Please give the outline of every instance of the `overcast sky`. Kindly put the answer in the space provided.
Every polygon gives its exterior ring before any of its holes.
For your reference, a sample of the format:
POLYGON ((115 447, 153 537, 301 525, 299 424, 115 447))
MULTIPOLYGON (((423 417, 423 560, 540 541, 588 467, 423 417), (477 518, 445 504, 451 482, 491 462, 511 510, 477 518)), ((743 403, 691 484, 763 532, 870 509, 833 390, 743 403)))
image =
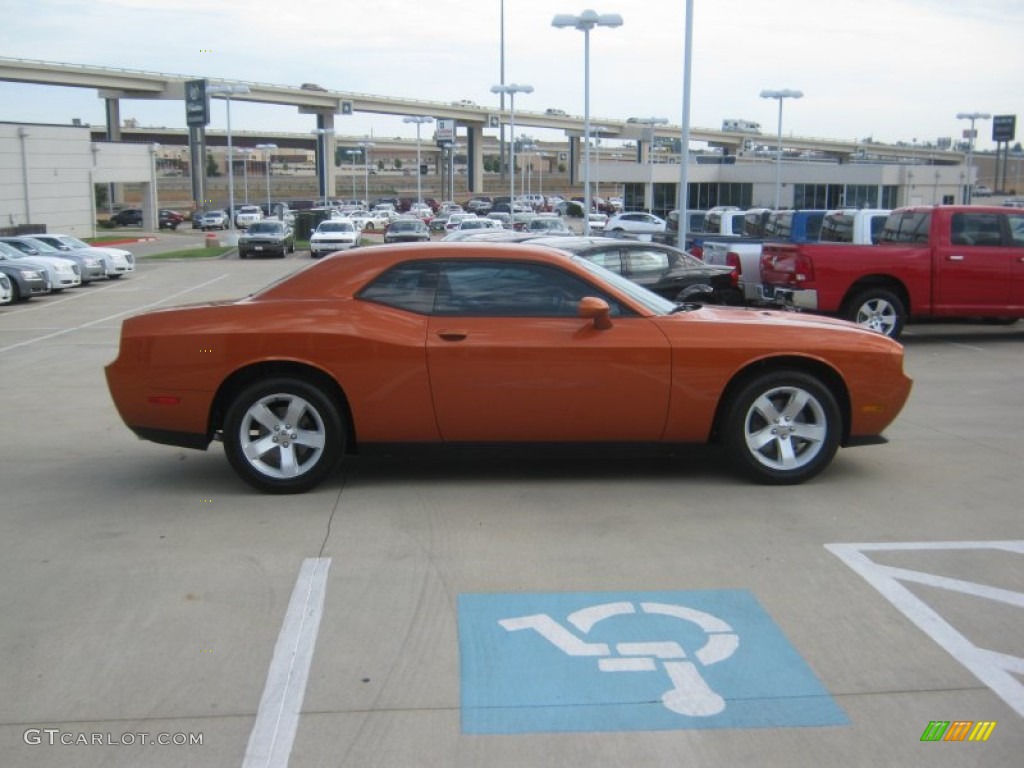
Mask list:
MULTIPOLYGON (((958 112, 1021 114, 1024 98, 1024 2, 1017 0, 903 0, 694 0, 692 126, 718 128, 726 117, 758 121, 769 135, 776 131, 777 102, 758 98, 761 89, 800 89, 805 98, 784 103, 784 133, 825 138, 923 142, 961 134, 967 123, 955 119, 958 112)), ((87 0, 5 0, 0 43, 1 56, 290 85, 313 82, 332 90, 450 102, 461 98, 496 107, 498 100, 488 89, 500 80, 500 0, 87 0)), ((623 16, 623 27, 591 32, 591 113, 593 118, 664 117, 676 125, 681 121, 684 0, 609 0, 607 5, 557 0, 505 0, 505 81, 534 85, 534 93, 516 97, 517 109, 542 111, 551 106, 582 115, 584 36, 578 31, 551 27, 554 13, 578 14, 587 7, 623 16)), ((0 83, 0 121, 69 123, 75 116, 91 124, 104 123, 103 103, 92 90, 0 83)), ((233 129, 308 132, 315 120, 291 108, 232 103, 233 129)), ((120 113, 145 125, 185 127, 182 102, 124 101, 120 113)), ((337 119, 338 134, 415 135, 401 120, 359 114, 337 119)), ((979 124, 979 148, 991 147, 991 124, 979 124)), ((225 127, 225 109, 214 103, 211 128, 225 127)))

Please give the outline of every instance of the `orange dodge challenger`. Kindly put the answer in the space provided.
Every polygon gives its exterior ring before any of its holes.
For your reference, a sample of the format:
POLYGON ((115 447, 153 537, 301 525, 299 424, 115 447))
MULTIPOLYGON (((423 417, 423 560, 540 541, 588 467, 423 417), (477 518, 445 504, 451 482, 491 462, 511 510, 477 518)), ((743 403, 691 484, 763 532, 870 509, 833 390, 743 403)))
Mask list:
POLYGON ((879 435, 901 411, 911 389, 899 343, 844 321, 790 313, 672 303, 587 260, 550 247, 491 243, 435 243, 385 246, 326 258, 245 299, 147 312, 124 321, 118 358, 105 369, 109 387, 122 419, 139 437, 164 444, 205 449, 213 439, 222 439, 229 464, 251 486, 270 493, 304 493, 333 473, 345 453, 370 444, 505 443, 722 443, 736 464, 759 482, 801 483, 829 465, 840 445, 885 441, 879 435))

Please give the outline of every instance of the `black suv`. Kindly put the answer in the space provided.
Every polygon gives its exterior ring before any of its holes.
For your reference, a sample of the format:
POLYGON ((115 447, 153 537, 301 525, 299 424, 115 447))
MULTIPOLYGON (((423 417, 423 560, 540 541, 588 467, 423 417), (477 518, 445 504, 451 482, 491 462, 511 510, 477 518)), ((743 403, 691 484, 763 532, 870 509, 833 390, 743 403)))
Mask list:
POLYGON ((142 226, 143 220, 142 210, 138 208, 126 208, 114 214, 110 219, 111 223, 117 226, 142 226))

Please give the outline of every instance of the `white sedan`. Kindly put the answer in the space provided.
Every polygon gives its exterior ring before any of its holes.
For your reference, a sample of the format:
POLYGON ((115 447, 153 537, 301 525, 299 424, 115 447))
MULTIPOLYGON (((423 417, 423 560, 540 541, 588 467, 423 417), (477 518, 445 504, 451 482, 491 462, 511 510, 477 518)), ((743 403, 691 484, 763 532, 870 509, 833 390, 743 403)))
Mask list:
POLYGON ((5 242, 0 241, 0 251, 13 259, 24 259, 28 262, 41 267, 45 269, 53 294, 65 289, 81 285, 81 279, 77 265, 71 260, 55 256, 47 256, 35 254, 28 255, 5 242))
POLYGON ((666 231, 666 220, 648 213, 640 212, 628 212, 615 214, 609 218, 605 225, 605 231, 609 233, 650 234, 666 231))
POLYGON ((392 220, 396 217, 393 211, 383 210, 377 210, 370 212, 364 211, 352 214, 349 217, 359 229, 369 231, 383 231, 389 226, 392 220))
POLYGON ((240 206, 235 215, 235 224, 237 228, 243 229, 247 228, 252 224, 261 221, 263 217, 262 209, 257 206, 251 205, 240 206))
POLYGON ((96 247, 70 235, 54 233, 41 235, 35 235, 34 237, 62 251, 72 251, 93 256, 100 261, 108 278, 115 279, 135 271, 133 254, 129 251, 123 249, 107 247, 96 247))
POLYGON ((359 231, 354 222, 348 219, 334 219, 321 222, 310 237, 309 244, 311 258, 316 258, 339 251, 348 250, 357 246, 359 238, 359 231))

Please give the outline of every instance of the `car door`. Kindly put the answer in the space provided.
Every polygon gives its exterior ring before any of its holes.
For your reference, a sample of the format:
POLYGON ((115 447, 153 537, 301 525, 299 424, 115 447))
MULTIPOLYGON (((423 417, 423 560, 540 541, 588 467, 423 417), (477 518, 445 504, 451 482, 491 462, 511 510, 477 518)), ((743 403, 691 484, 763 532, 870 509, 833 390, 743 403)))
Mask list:
POLYGON ((668 406, 671 361, 668 340, 654 324, 579 277, 554 266, 530 262, 455 260, 445 262, 427 332, 427 355, 431 389, 439 431, 445 441, 654 441, 663 434, 668 406), (578 302, 585 296, 603 297, 612 308, 612 327, 602 331, 578 315, 578 302))
POLYGON ((1009 245, 1011 252, 1011 287, 1010 306, 1019 311, 1024 310, 1024 211, 1015 211, 1006 214, 1004 218, 1008 227, 1009 245))
POLYGON ((951 234, 948 242, 940 241, 934 245, 935 307, 938 313, 968 314, 972 312, 988 314, 994 309, 1005 309, 1010 299, 1011 283, 1011 266, 1015 249, 1008 247, 1004 239, 1000 214, 981 211, 951 213, 951 234))

